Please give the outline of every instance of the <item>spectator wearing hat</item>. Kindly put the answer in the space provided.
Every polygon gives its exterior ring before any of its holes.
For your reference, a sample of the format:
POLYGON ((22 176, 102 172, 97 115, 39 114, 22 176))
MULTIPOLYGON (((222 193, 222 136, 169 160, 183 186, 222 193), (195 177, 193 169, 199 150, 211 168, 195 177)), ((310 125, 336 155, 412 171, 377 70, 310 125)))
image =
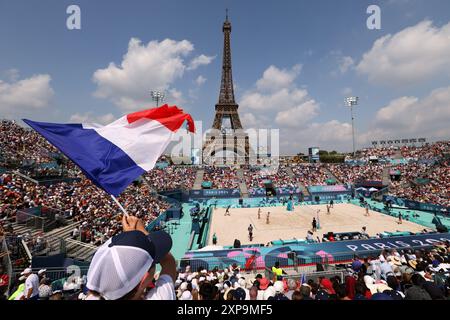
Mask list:
POLYGON ((322 278, 320 282, 319 289, 315 297, 316 300, 336 300, 337 296, 334 288, 333 287, 332 283, 329 279, 325 278, 322 278))
POLYGON ((90 291, 86 300, 97 300, 101 299, 112 300, 139 300, 143 298, 150 300, 162 299, 167 300, 175 300, 174 282, 176 277, 176 265, 173 257, 169 252, 173 243, 169 235, 163 231, 154 232, 150 234, 146 231, 142 220, 132 216, 122 216, 123 233, 114 236, 98 248, 91 262, 87 277, 87 286, 90 291), (146 293, 145 291, 154 278, 155 267, 158 262, 161 266, 161 271, 153 289, 146 293))
POLYGON ((25 292, 23 297, 22 300, 37 300, 39 297, 39 279, 38 275, 33 273, 31 268, 27 268, 20 274, 26 277, 25 284, 25 292))
POLYGON ((49 279, 46 274, 47 269, 40 269, 38 272, 39 281, 41 281, 44 279, 50 280, 49 279))

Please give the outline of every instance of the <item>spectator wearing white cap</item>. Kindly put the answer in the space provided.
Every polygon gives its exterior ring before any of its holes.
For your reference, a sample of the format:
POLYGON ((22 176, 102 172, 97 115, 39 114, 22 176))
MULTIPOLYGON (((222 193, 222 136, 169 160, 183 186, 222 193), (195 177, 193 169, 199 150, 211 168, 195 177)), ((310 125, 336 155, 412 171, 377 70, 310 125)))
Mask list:
POLYGON ((31 268, 27 268, 20 274, 26 277, 25 284, 25 293, 22 299, 23 300, 37 300, 39 297, 39 279, 38 275, 33 273, 31 268))
POLYGON ((179 299, 180 300, 193 300, 193 297, 190 291, 186 290, 187 291, 184 291, 179 299))
POLYGON ((174 258, 169 252, 173 243, 169 235, 163 231, 149 233, 145 230, 144 223, 138 218, 131 216, 124 216, 122 220, 123 232, 111 238, 97 250, 91 262, 87 277, 87 286, 89 293, 86 300, 97 300, 101 299, 114 300, 122 299, 127 300, 154 299, 175 300, 174 282, 176 275, 176 267, 174 258), (161 264, 161 271, 154 288, 145 295, 145 291, 154 278, 155 267, 157 263, 161 264))

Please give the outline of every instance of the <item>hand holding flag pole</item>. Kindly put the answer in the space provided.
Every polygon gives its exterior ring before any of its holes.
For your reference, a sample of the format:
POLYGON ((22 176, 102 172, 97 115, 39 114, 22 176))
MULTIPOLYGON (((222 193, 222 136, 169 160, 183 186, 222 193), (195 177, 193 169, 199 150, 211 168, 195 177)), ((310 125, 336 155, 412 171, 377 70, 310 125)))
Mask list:
POLYGON ((114 195, 111 195, 111 197, 121 210, 124 214, 124 215, 128 217, 130 215, 127 212, 117 199, 114 195))

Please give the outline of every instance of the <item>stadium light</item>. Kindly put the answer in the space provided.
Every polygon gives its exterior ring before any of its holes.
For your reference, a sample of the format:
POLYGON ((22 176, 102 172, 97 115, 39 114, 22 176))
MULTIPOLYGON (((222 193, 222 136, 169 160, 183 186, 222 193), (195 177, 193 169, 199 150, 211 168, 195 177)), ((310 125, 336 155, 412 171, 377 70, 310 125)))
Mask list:
POLYGON ((353 96, 351 97, 347 97, 345 100, 345 102, 346 106, 350 107, 351 111, 352 126, 352 130, 353 148, 353 156, 354 158, 356 153, 355 150, 355 138, 354 123, 354 119, 353 106, 359 105, 358 104, 359 97, 353 96))
POLYGON ((153 92, 153 89, 150 93, 153 101, 156 101, 156 107, 158 107, 160 102, 162 103, 164 101, 165 97, 165 93, 161 91, 154 90, 153 92))

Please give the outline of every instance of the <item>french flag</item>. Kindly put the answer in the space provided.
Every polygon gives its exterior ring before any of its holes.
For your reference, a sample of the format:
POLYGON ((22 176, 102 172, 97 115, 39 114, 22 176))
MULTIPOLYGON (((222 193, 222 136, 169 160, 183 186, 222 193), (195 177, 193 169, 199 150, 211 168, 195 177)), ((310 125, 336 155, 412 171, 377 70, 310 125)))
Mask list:
POLYGON ((22 120, 39 133, 75 163, 92 182, 112 195, 117 196, 130 184, 137 178, 154 167, 157 160, 170 142, 172 136, 183 124, 186 119, 189 132, 195 132, 194 122, 191 116, 176 106, 169 107, 167 104, 160 107, 128 114, 105 126, 82 124, 61 124, 37 122, 24 119, 22 120))

